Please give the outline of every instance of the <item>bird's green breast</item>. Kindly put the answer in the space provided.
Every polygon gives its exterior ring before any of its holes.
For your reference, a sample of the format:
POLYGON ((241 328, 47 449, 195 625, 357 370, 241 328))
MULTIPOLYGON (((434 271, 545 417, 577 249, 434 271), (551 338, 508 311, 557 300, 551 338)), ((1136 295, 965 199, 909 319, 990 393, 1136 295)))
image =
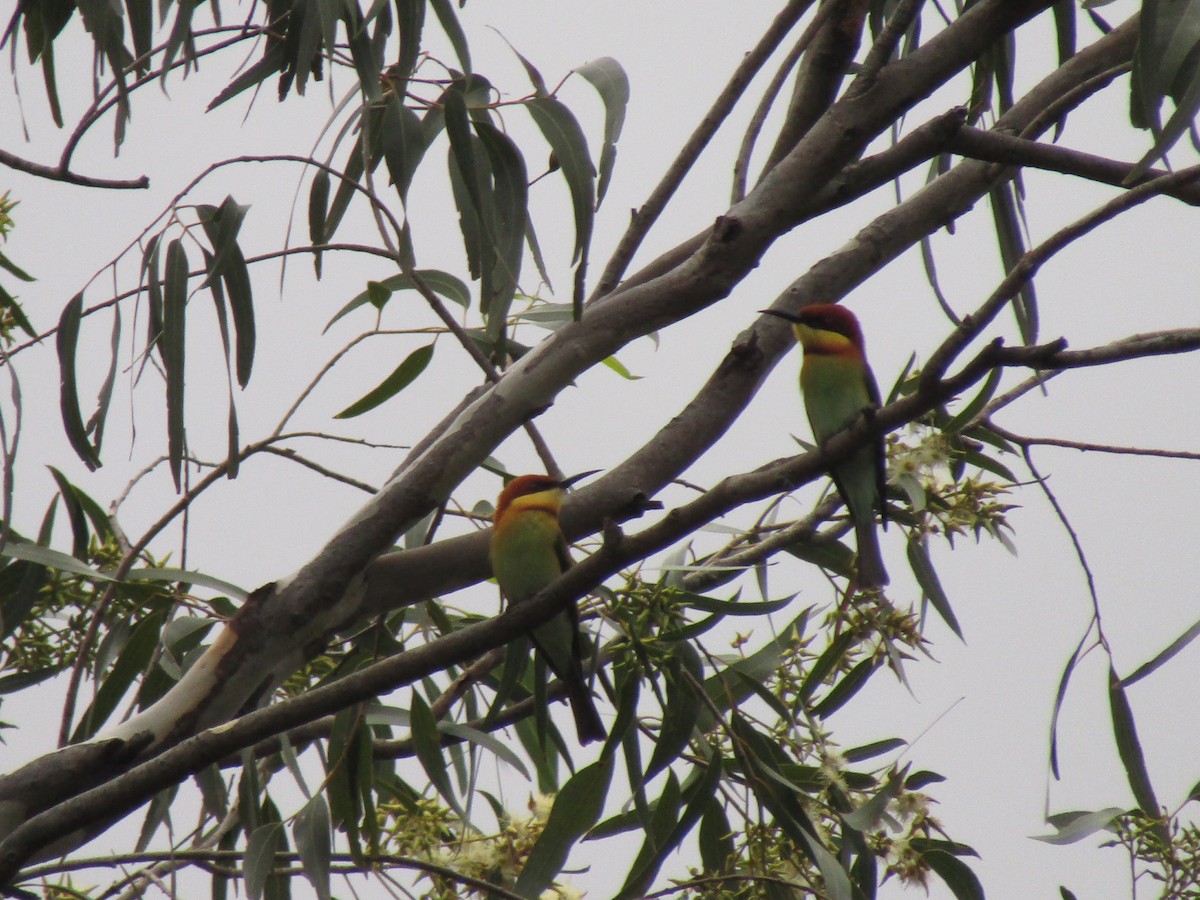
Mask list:
POLYGON ((871 401, 863 364, 859 359, 846 355, 818 355, 806 354, 801 370, 801 387, 808 417, 817 441, 821 443, 850 424, 871 401))
POLYGON ((536 510, 524 510, 499 524, 492 545, 490 554, 493 572, 502 590, 510 602, 518 603, 532 596, 560 575, 562 570, 556 548, 561 533, 555 518, 547 512, 536 510))

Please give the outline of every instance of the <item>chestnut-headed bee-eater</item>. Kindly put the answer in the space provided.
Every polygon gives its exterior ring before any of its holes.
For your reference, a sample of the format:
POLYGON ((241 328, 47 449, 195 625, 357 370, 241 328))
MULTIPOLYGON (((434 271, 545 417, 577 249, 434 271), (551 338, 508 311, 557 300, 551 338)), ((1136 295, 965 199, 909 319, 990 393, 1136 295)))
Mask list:
MULTIPOLYGON (((566 487, 594 472, 587 472, 562 480, 542 475, 523 475, 512 480, 501 492, 494 515, 489 557, 494 575, 509 603, 520 604, 530 599, 562 574, 571 564, 566 541, 559 524, 558 516, 566 487)), ((582 670, 583 643, 577 606, 572 602, 567 609, 531 631, 531 640, 547 667, 563 682, 574 717, 580 744, 606 739, 607 733, 597 712, 582 670)))
MULTIPOLYGON (((800 384, 809 421, 817 442, 822 444, 852 423, 865 409, 877 407, 881 401, 877 385, 865 355, 864 339, 857 319, 848 309, 836 304, 810 304, 794 314, 771 309, 761 311, 791 322, 796 338, 803 349, 800 384)), ((877 437, 831 468, 830 474, 854 524, 857 543, 857 585, 864 590, 885 586, 889 580, 881 556, 875 521, 876 508, 885 528, 887 521, 885 494, 885 458, 883 437, 877 437)))

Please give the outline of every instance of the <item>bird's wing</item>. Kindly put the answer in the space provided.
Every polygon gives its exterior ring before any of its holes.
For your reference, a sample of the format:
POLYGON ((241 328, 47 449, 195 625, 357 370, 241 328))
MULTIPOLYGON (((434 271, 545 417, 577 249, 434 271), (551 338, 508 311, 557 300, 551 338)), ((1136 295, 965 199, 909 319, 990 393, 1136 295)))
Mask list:
MULTIPOLYGON (((886 528, 888 519, 886 497, 886 457, 884 440, 881 436, 874 444, 874 451, 878 504, 881 524, 886 528)), ((864 365, 864 373, 868 398, 873 406, 878 409, 882 404, 880 392, 875 378, 869 365, 864 365)))
POLYGON ((555 543, 555 551, 562 572, 566 572, 573 564, 565 538, 561 532, 557 536, 555 543))

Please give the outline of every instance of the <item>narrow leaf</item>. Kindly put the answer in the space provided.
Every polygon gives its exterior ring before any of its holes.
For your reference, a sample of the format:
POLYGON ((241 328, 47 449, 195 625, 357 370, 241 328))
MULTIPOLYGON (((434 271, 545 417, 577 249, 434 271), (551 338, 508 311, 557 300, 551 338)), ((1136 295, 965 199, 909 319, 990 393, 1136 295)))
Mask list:
POLYGON ((168 246, 163 285, 163 329, 159 348, 166 376, 168 451, 170 469, 177 492, 181 489, 181 476, 186 440, 184 429, 185 310, 187 294, 188 263, 181 239, 174 239, 168 246))
POLYGON ((550 885, 564 868, 571 849, 583 834, 597 822, 604 806, 613 770, 613 756, 607 755, 596 762, 580 770, 566 782, 556 798, 545 827, 531 851, 524 868, 514 887, 514 891, 528 897, 537 897, 550 885))
POLYGON ((1100 830, 1105 829, 1119 816, 1126 812, 1122 808, 1111 807, 1102 810, 1074 814, 1064 819, 1061 823, 1055 822, 1056 832, 1050 835, 1031 835, 1034 840, 1056 845, 1062 845, 1074 843, 1100 830))
POLYGON ((1142 810, 1149 818, 1156 819, 1162 814, 1152 786, 1137 732, 1132 710, 1125 692, 1115 671, 1110 666, 1109 679, 1109 696, 1114 736, 1118 752, 1125 769, 1128 781, 1134 796, 1142 810))
POLYGON ((330 868, 332 849, 332 827, 329 809, 323 795, 318 794, 305 805, 296 816, 293 825, 294 841, 301 860, 305 876, 313 886, 319 900, 330 900, 330 868))
POLYGON ((923 596, 928 600, 946 624, 960 640, 965 640, 959 623, 954 613, 949 600, 943 589, 929 554, 928 545, 917 535, 913 533, 907 543, 907 555, 911 569, 921 588, 923 596))
POLYGON ((596 206, 601 204, 610 182, 616 158, 616 145, 620 137, 630 96, 630 86, 628 78, 620 63, 610 57, 600 57, 573 70, 591 83, 601 97, 606 110, 603 142, 598 169, 598 180, 596 206))
POLYGON ((1197 621, 1166 648, 1150 660, 1140 666, 1132 673, 1120 681, 1121 687, 1127 687, 1155 671, 1175 656, 1193 641, 1200 633, 1200 621, 1197 621))
POLYGON ((416 690, 412 694, 411 721, 411 733, 416 754, 431 782, 453 810, 461 811, 458 798, 451 786, 445 761, 438 736, 437 723, 428 706, 416 690))
POLYGON ((93 471, 101 465, 96 448, 89 441, 80 411, 76 375, 76 352, 79 335, 83 296, 82 291, 68 303, 60 317, 56 341, 60 371, 60 407, 65 430, 70 444, 82 461, 93 471))
POLYGON ((591 159, 583 132, 574 116, 566 106, 553 97, 538 97, 525 101, 524 105, 554 152, 568 186, 574 211, 576 240, 572 263, 585 259, 590 242, 594 219, 596 171, 591 159))
POLYGON ((373 409, 394 396, 414 381, 427 367, 432 357, 434 345, 430 344, 414 351, 381 383, 377 387, 336 415, 338 419, 352 418, 373 409))

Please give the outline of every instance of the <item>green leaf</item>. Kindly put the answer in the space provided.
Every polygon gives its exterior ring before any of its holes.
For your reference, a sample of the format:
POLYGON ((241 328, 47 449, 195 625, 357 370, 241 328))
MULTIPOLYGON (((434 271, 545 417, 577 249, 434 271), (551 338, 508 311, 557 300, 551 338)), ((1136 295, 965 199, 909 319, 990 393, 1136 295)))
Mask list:
POLYGON ((382 383, 334 417, 340 419, 352 418, 373 409, 394 396, 414 381, 427 367, 432 357, 435 345, 431 344, 413 351, 382 383))
POLYGON ((1200 107, 1200 55, 1195 51, 1200 44, 1200 3, 1195 0, 1145 0, 1142 7, 1137 48, 1134 56, 1131 89, 1130 118, 1135 127, 1151 129, 1155 135, 1154 146, 1127 176, 1126 184, 1140 179, 1155 160, 1162 158, 1192 124, 1200 107), (1165 125, 1161 125, 1160 108, 1166 96, 1172 97, 1176 108, 1165 125))
POLYGON ((1052 773, 1056 779, 1060 778, 1057 750, 1058 720, 1071 675, 1084 650, 1084 647, 1091 629, 1083 636, 1065 665, 1058 687, 1052 709, 1050 736, 1050 764, 1052 773))
POLYGON ((626 380, 640 380, 642 376, 633 375, 615 356, 611 356, 602 360, 603 365, 609 368, 626 380))
POLYGON ((209 112, 246 90, 257 86, 284 67, 284 45, 282 41, 268 41, 264 56, 231 81, 211 100, 206 108, 209 112))
POLYGON ((1197 621, 1166 648, 1150 660, 1140 666, 1132 673, 1120 681, 1121 687, 1127 687, 1155 671, 1176 655, 1193 641, 1200 633, 1200 621, 1197 621))
POLYGON ((779 637, 765 644, 750 656, 732 663, 726 669, 718 671, 704 681, 704 685, 709 703, 703 703, 696 726, 705 733, 717 724, 709 702, 722 711, 734 708, 753 693, 749 685, 755 682, 765 682, 777 670, 783 651, 784 643, 791 639, 792 631, 790 627, 781 632, 779 637), (734 673, 739 673, 742 677, 736 677, 734 673))
POLYGON ((73 537, 72 544, 72 555, 76 558, 83 558, 87 550, 89 535, 88 525, 82 506, 75 488, 58 469, 52 466, 47 466, 58 486, 60 495, 68 515, 73 537))
POLYGON ((939 848, 931 848, 924 851, 921 856, 925 863, 938 875, 951 891, 957 900, 984 900, 985 896, 984 889, 977 876, 958 856, 939 848))
MULTIPOLYGON (((1002 263, 1006 272, 1012 271, 1026 250, 1023 207, 1019 195, 1010 182, 995 187, 989 194, 1002 263)), ((1023 342, 1028 346, 1036 343, 1039 329, 1036 291, 1033 280, 1029 279, 1023 283, 1013 301, 1013 309, 1023 342)))
POLYGON ((445 761, 438 736, 437 722, 429 708, 416 690, 412 693, 411 722, 411 734, 416 754, 431 782, 453 810, 461 812, 459 801, 450 783, 445 761))
POLYGON ((695 731, 701 707, 694 685, 703 682, 703 665, 698 653, 691 643, 685 641, 676 644, 666 662, 663 674, 666 684, 662 721, 652 754, 642 778, 643 783, 650 781, 655 775, 677 760, 690 741, 695 731))
POLYGON ((10 539, 0 551, 0 555, 33 563, 102 582, 112 582, 113 578, 96 570, 86 563, 72 556, 50 548, 31 543, 14 541, 10 539))
POLYGON ((462 724, 450 722, 438 722, 439 731, 487 749, 510 766, 528 780, 530 775, 528 770, 524 763, 508 744, 493 735, 462 724))
POLYGON ((830 690, 822 700, 813 707, 812 713, 826 719, 852 698, 867 682, 881 664, 877 658, 869 657, 856 665, 830 690))
POLYGON ((249 594, 245 589, 219 578, 202 572, 171 567, 146 567, 132 570, 125 577, 124 581, 137 582, 176 581, 211 589, 240 602, 245 600, 249 594))
MULTIPOLYGON (((326 233, 327 219, 329 206, 330 174, 322 168, 314 175, 310 188, 308 207, 308 221, 310 242, 315 245, 325 244, 327 239, 326 233)), ((317 278, 321 277, 321 253, 317 252, 314 256, 317 278)))
POLYGON ((721 802, 714 797, 706 805, 701 818, 698 845, 705 873, 726 873, 735 852, 733 832, 721 802))
POLYGON ((921 588, 923 597, 928 600, 946 624, 960 639, 965 641, 961 628, 931 560, 928 547, 920 537, 914 533, 909 536, 906 549, 910 567, 921 588))
POLYGON ((529 854, 525 866, 514 887, 515 892, 528 897, 536 897, 550 885, 563 869, 572 847, 598 820, 605 803, 613 770, 613 756, 606 755, 596 762, 580 770, 564 784, 555 801, 544 829, 529 854))
POLYGON ((0 696, 21 691, 34 686, 66 670, 65 663, 35 670, 16 672, 0 677, 0 696))
POLYGON ((492 174, 493 198, 489 205, 492 218, 487 224, 487 231, 494 248, 493 261, 494 268, 481 296, 481 308, 488 321, 488 334, 495 342, 502 339, 508 312, 516 292, 522 262, 527 218, 527 176, 524 162, 518 149, 511 139, 488 122, 475 121, 474 129, 489 160, 492 174))
POLYGON ((1133 795, 1144 813, 1154 820, 1161 815, 1161 810, 1153 789, 1138 736, 1132 710, 1125 692, 1115 671, 1110 666, 1109 679, 1109 695, 1114 737, 1133 795))
POLYGON ((818 658, 805 677, 798 692, 798 700, 807 701, 841 663, 843 658, 849 649, 854 645, 856 638, 850 632, 843 632, 834 639, 818 658))
POLYGON ((250 900, 262 900, 268 879, 271 875, 275 862, 275 853, 282 848, 283 826, 281 822, 267 822, 254 830, 248 837, 244 863, 244 875, 246 892, 250 900))
POLYGON ((385 162, 402 204, 407 208, 408 193, 418 167, 427 149, 426 139, 419 116, 404 105, 401 98, 393 96, 388 99, 380 125, 380 139, 385 162))
POLYGON ((908 741, 897 738, 878 741, 846 750, 842 754, 846 762, 855 763, 889 753, 893 750, 908 746, 908 741))
MULTIPOLYGON (((46 566, 35 562, 22 561, 0 568, 0 597, 4 597, 0 605, 0 637, 7 637, 27 620, 38 602, 43 588, 49 579, 49 573, 46 566)), ((47 543, 51 539, 58 504, 56 499, 52 499, 43 518, 39 534, 39 545, 47 543)), ((9 540, 0 551, 6 553, 19 541, 25 540, 13 530, 9 530, 9 540)))
POLYGON ((330 868, 332 849, 332 827, 329 809, 323 795, 318 794, 307 803, 296 816, 292 826, 295 845, 299 854, 305 875, 314 888, 319 900, 330 900, 330 868))
POLYGON ((89 441, 80 410, 76 374, 76 353, 82 313, 83 292, 79 292, 68 304, 60 317, 56 340, 60 371, 60 407, 65 430, 70 444, 80 458, 90 470, 96 470, 101 464, 97 450, 89 441))
POLYGON ((1115 819, 1126 812, 1121 808, 1111 807, 1091 812, 1080 812, 1062 816, 1051 817, 1056 833, 1049 835, 1031 835, 1034 840, 1056 845, 1064 845, 1076 842, 1102 829, 1107 829, 1115 819))
POLYGON ((994 394, 1001 381, 1002 367, 997 367, 990 372, 984 384, 976 396, 957 413, 942 427, 942 431, 949 434, 960 432, 965 427, 982 411, 994 394))
POLYGON ((603 143, 598 169, 598 181, 596 205, 597 209, 605 196, 616 160, 616 145, 621 134, 630 94, 630 85, 627 75, 618 61, 610 57, 600 57, 573 70, 590 82, 602 99, 606 112, 603 143))
POLYGON ((568 186, 574 211, 576 240, 572 263, 585 259, 590 242, 594 219, 596 171, 591 159, 583 132, 574 116, 566 106, 553 97, 536 97, 525 101, 524 105, 554 152, 568 186))
POLYGON ((460 65, 468 76, 472 74, 472 66, 466 37, 449 0, 429 0, 431 5, 455 53, 460 65))
MULTIPOLYGON (((368 304, 374 305, 373 292, 386 291, 389 297, 391 293, 403 290, 417 290, 416 282, 409 275, 399 274, 377 281, 368 282, 368 288, 357 295, 337 312, 325 327, 325 332, 336 322, 354 310, 368 304)), ((464 282, 449 273, 437 270, 422 269, 414 273, 429 290, 450 300, 466 309, 470 304, 470 290, 464 282)))
POLYGON ((159 346, 166 377, 167 423, 169 464, 176 491, 181 490, 181 477, 186 445, 184 421, 185 345, 185 313, 187 296, 188 260, 181 239, 173 239, 168 246, 163 285, 163 319, 162 336, 159 346))
POLYGON ((710 803, 714 801, 722 776, 721 756, 715 752, 710 755, 707 765, 692 769, 692 774, 684 787, 683 799, 687 802, 681 816, 678 811, 679 799, 676 794, 674 773, 670 773, 656 809, 652 825, 619 896, 623 898, 640 897, 650 887, 667 857, 676 850, 699 821, 710 803))

